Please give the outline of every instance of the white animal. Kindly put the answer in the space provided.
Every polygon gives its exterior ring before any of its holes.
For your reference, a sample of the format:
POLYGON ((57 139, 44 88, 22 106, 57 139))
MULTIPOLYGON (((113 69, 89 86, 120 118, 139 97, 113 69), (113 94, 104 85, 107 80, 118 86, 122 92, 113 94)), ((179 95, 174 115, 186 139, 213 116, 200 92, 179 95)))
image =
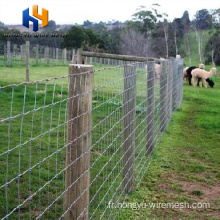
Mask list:
POLYGON ((193 70, 192 70, 191 74, 192 74, 193 85, 195 88, 198 77, 199 78, 203 79, 202 80, 203 87, 204 85, 207 89, 206 80, 206 79, 210 77, 215 74, 216 74, 217 69, 214 67, 212 67, 209 72, 206 71, 202 69, 197 68, 193 70))

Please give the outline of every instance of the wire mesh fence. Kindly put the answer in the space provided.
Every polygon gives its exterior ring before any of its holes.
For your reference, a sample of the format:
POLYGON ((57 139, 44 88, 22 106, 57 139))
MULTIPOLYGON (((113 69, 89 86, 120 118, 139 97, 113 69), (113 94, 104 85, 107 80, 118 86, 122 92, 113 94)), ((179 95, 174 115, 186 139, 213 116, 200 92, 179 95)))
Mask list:
POLYGON ((0 92, 0 188, 0 218, 5 219, 116 219, 120 212, 120 208, 116 209, 109 206, 110 202, 115 203, 123 201, 128 195, 140 182, 147 169, 151 155, 166 129, 174 111, 182 102, 182 81, 183 59, 173 59, 162 61, 160 74, 155 74, 155 62, 127 64, 95 70, 92 65, 70 65, 68 75, 34 82, 9 85, 1 83, 0 92))
MULTIPOLYGON (((70 63, 77 63, 77 49, 69 50, 65 48, 54 48, 37 44, 28 44, 31 46, 27 46, 27 42, 24 44, 16 44, 9 41, 6 42, 0 41, 0 66, 10 66, 8 67, 17 66, 25 66, 27 59, 27 49, 28 51, 28 58, 30 66, 38 66, 40 65, 45 66, 49 66, 66 65, 70 63)), ((115 66, 116 65, 121 65, 126 62, 121 61, 123 60, 112 59, 93 57, 83 56, 83 63, 90 64, 95 64, 93 63, 99 64, 115 66)))
POLYGON ((27 54, 26 52, 28 49, 29 53, 29 62, 31 66, 35 66, 42 65, 47 66, 62 65, 66 65, 72 61, 73 57, 75 54, 74 50, 68 50, 65 48, 62 49, 58 48, 54 48, 46 46, 30 44, 30 47, 27 48, 27 43, 23 44, 16 44, 9 41, 7 42, 0 42, 0 66, 25 66, 26 64, 27 54))

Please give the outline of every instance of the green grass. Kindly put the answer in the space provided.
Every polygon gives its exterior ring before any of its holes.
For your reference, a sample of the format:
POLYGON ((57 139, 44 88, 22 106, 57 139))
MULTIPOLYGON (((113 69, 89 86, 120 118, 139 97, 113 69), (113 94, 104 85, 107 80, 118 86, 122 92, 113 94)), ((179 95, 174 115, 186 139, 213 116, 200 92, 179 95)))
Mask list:
MULTIPOLYGON (((65 163, 66 125, 67 89, 68 83, 67 78, 55 79, 46 82, 36 82, 29 85, 22 85, 12 86, 0 90, 0 120, 7 119, 1 122, 0 131, 0 186, 4 185, 6 181, 11 181, 8 185, 0 189, 0 216, 2 217, 9 213, 20 204, 22 204, 21 208, 10 215, 9 219, 17 219, 20 212, 20 219, 25 219, 29 218, 33 219, 45 210, 45 213, 41 219, 57 219, 64 211, 64 199, 61 193, 65 190, 64 173, 65 163), (25 201, 30 195, 34 195, 31 201, 25 201), (52 203, 52 205, 48 212, 45 208, 52 203), (60 197, 53 205, 53 201, 60 196, 60 197), (20 178, 16 178, 19 173, 21 174, 20 178), (33 169, 28 170, 29 166, 33 169), (44 186, 50 181, 48 185, 44 186)), ((121 172, 122 132, 122 106, 123 84, 123 68, 109 69, 108 68, 102 71, 95 72, 94 77, 93 106, 93 129, 91 159, 92 166, 90 170, 91 176, 91 181, 90 198, 92 202, 90 206, 90 215, 94 219, 99 218, 105 210, 104 217, 115 213, 106 207, 106 200, 122 198, 121 189, 122 176, 121 172)), ((136 133, 137 153, 136 166, 143 167, 138 157, 142 157, 145 147, 143 140, 145 141, 146 95, 146 73, 142 70, 138 70, 137 83, 137 95, 136 122, 138 126, 136 133)), ((68 66, 32 66, 30 69, 31 82, 47 78, 57 77, 67 75, 68 71, 68 66)), ((10 67, 0 66, 0 86, 16 84, 24 81, 25 70, 23 66, 15 67, 10 67)), ((101 69, 104 65, 95 65, 95 69, 101 69)), ((142 173, 137 171, 137 178, 141 179, 142 173)))
MULTIPOLYGON (((188 35, 189 36, 190 48, 191 54, 192 66, 197 66, 201 63, 200 62, 198 54, 198 44, 196 40, 196 35, 194 31, 190 31, 188 35)), ((210 36, 208 32, 210 31, 203 31, 203 41, 202 56, 202 60, 204 60, 204 52, 206 43, 207 43, 210 36)), ((184 60, 185 66, 189 66, 189 60, 186 56, 184 60)), ((184 48, 184 42, 182 39, 180 49, 181 51, 185 51, 184 48)))
MULTIPOLYGON (((206 198, 207 192, 203 189, 207 186, 215 188, 220 179, 219 166, 219 147, 220 119, 217 117, 220 105, 220 97, 219 82, 217 78, 213 77, 216 84, 214 89, 195 88, 184 85, 184 103, 174 115, 170 126, 152 158, 150 168, 146 166, 150 160, 145 159, 146 119, 146 76, 143 70, 138 70, 137 83, 136 131, 136 150, 135 171, 136 184, 144 176, 143 180, 139 186, 132 194, 125 198, 121 191, 121 176, 122 120, 122 112, 123 68, 107 69, 95 73, 93 97, 93 138, 91 156, 91 176, 92 186, 90 190, 90 197, 92 201, 89 212, 93 219, 98 219, 105 212, 103 219, 113 217, 120 210, 107 208, 108 202, 117 200, 130 202, 185 201, 191 203, 201 198, 206 198), (192 182, 196 186, 189 190, 187 188, 192 182)), ((67 79, 56 79, 46 82, 7 88, 0 90, 0 120, 12 116, 21 115, 1 123, 0 130, 0 187, 6 180, 11 180, 16 177, 18 173, 24 173, 22 176, 0 190, 0 218, 10 211, 39 189, 39 187, 43 187, 31 200, 22 205, 20 212, 20 219, 35 218, 65 190, 64 180, 65 156, 66 131, 67 79), (34 166, 32 170, 27 170, 29 166, 34 166), (49 179, 50 184, 43 188, 49 179), (23 116, 22 111, 30 113, 23 116), (30 141, 31 137, 37 138, 30 141)), ((146 209, 137 211, 123 210, 119 219, 174 219, 179 217, 183 219, 198 219, 203 213, 195 212, 191 213, 174 210, 150 210, 146 209)), ((31 66, 31 81, 67 75, 68 71, 68 66, 40 66, 31 66)), ((0 86, 18 83, 25 81, 25 67, 11 67, 1 66, 0 71, 0 86)), ((42 219, 57 219, 64 211, 63 195, 44 214, 42 219)), ((220 204, 219 198, 213 193, 213 203, 215 207, 220 204)), ((15 211, 8 219, 17 219, 19 211, 15 211)), ((156 99, 158 99, 159 85, 156 85, 156 99)), ((104 67, 103 65, 95 65, 95 70, 104 67)), ((215 219, 215 210, 213 215, 207 212, 206 216, 211 216, 215 219)))
POLYGON ((167 219, 209 219, 215 220, 219 219, 220 201, 220 180, 219 176, 220 152, 220 119, 219 115, 220 103, 220 96, 219 79, 214 78, 216 84, 214 89, 208 88, 194 88, 184 84, 184 96, 183 103, 177 112, 175 112, 168 129, 159 144, 152 158, 151 163, 140 185, 125 202, 132 203, 136 202, 141 203, 166 203, 187 202, 191 204, 195 202, 206 202, 210 203, 211 209, 163 209, 156 209, 144 208, 137 211, 130 209, 123 209, 119 219, 150 219, 156 219, 160 220, 167 219))

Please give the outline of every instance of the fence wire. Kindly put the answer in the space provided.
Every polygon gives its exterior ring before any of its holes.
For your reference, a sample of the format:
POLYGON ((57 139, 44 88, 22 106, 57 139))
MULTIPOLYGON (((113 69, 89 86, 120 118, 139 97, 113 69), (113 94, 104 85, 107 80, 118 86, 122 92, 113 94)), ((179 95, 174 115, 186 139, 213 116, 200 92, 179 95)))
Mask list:
MULTIPOLYGON (((55 66, 66 65, 72 63, 77 63, 77 49, 70 50, 63 48, 55 48, 41 45, 37 44, 30 44, 28 49, 29 53, 29 65, 33 67, 34 66, 55 66)), ((26 44, 16 44, 9 41, 7 42, 0 41, 0 66, 25 66, 27 58, 26 53, 26 44)), ((99 64, 112 66, 121 65, 124 63, 126 63, 121 60, 103 58, 91 57, 84 56, 83 59, 83 63, 92 64, 99 64)))
POLYGON ((120 214, 120 208, 116 209, 109 206, 110 202, 114 203, 123 202, 128 194, 139 185, 147 169, 151 155, 166 129, 174 111, 182 102, 182 81, 183 59, 177 59, 162 61, 160 74, 155 74, 155 62, 127 64, 95 70, 89 65, 89 71, 70 73, 68 75, 34 82, 8 85, 3 83, 0 84, 0 184, 0 219, 117 219, 120 214))

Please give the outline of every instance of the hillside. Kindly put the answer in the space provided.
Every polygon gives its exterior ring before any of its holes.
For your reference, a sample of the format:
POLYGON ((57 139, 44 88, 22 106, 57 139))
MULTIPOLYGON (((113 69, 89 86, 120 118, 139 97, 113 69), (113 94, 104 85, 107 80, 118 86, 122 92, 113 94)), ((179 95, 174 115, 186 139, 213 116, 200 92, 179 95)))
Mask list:
MULTIPOLYGON (((196 40, 196 35, 194 31, 192 31, 189 33, 189 37, 191 49, 191 53, 192 65, 198 65, 200 62, 198 54, 198 44, 196 40)), ((207 31, 203 31, 203 39, 202 52, 203 56, 204 54, 205 47, 208 41, 210 36, 209 33, 210 30, 205 30, 207 31)), ((186 51, 184 49, 184 41, 182 38, 181 43, 180 50, 182 51, 186 51)), ((186 66, 189 66, 189 61, 188 57, 183 57, 185 58, 184 62, 186 66)), ((204 55, 202 59, 204 63, 205 62, 204 55)))

